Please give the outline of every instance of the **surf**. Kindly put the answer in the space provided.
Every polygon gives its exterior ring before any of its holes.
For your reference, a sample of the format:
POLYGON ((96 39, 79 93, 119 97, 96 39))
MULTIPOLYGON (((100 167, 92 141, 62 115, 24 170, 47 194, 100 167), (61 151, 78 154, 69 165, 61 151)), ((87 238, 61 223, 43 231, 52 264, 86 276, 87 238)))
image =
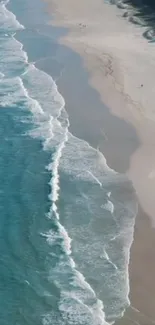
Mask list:
MULTIPOLYGON (((107 166, 105 158, 99 150, 91 147, 86 141, 79 139, 69 132, 69 118, 65 108, 65 100, 60 93, 54 79, 49 75, 35 67, 36 62, 29 62, 28 55, 23 48, 23 44, 16 40, 16 33, 26 28, 16 20, 16 16, 7 9, 8 1, 1 3, 1 14, 3 18, 3 23, 0 30, 0 35, 3 41, 1 48, 7 52, 0 65, 2 97, 1 107, 22 107, 22 102, 31 115, 32 127, 25 135, 35 139, 40 139, 42 143, 42 150, 51 154, 51 160, 45 169, 50 175, 48 199, 50 203, 50 208, 44 219, 52 222, 54 226, 46 231, 40 231, 39 237, 44 239, 51 250, 51 256, 58 258, 55 267, 48 267, 48 281, 56 286, 60 295, 58 310, 55 317, 54 311, 42 315, 42 324, 64 324, 64 322, 97 325, 108 324, 106 319, 112 319, 129 304, 128 297, 129 292, 128 277, 129 250, 133 239, 134 213, 117 202, 115 191, 121 180, 123 185, 127 179, 114 171, 107 166), (112 221, 112 226, 108 223, 107 233, 104 237, 104 250, 103 247, 103 233, 99 233, 96 229, 96 223, 108 222, 109 217, 112 221), (112 289, 109 281, 99 294, 98 285, 99 281, 108 281, 108 272, 106 277, 104 273, 107 269, 112 266, 112 289), (117 245, 124 249, 119 262, 113 251, 115 243, 111 242, 117 240, 117 245), (80 208, 86 222, 82 228, 76 224, 78 219, 80 208), (107 306, 105 314, 104 289, 111 289, 107 306), (123 223, 119 214, 120 207, 129 212, 126 219, 123 223), (93 276, 94 268, 96 265, 99 279, 96 291, 93 276), (114 295, 119 300, 115 307, 108 305, 114 295), (65 187, 63 178, 67 179, 69 189, 67 198, 65 194, 65 187), (63 211, 59 206, 65 203, 63 211), (129 241, 124 243, 126 235, 129 241), (118 277, 117 285, 113 284, 118 277), (123 296, 119 297, 120 290, 123 296), (76 189, 75 195, 72 189, 76 189), (87 269, 88 265, 93 269, 87 269), (60 256, 56 255, 57 250, 60 256), (121 290, 117 288, 121 285, 121 290), (81 246, 84 241, 85 245, 81 246)), ((129 206, 133 203, 131 198, 129 206)))

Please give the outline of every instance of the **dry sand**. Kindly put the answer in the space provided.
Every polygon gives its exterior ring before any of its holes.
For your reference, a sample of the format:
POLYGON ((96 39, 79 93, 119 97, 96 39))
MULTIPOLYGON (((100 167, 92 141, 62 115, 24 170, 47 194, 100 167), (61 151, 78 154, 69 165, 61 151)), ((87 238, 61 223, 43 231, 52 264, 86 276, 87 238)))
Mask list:
MULTIPOLYGON (((155 202, 154 198, 155 188, 155 77, 155 45, 149 43, 142 36, 142 27, 135 26, 125 20, 122 16, 122 11, 115 7, 107 4, 100 0, 47 0, 49 10, 53 16, 52 25, 67 27, 70 31, 60 41, 79 53, 83 57, 85 65, 90 73, 90 83, 100 94, 102 100, 109 108, 111 113, 127 121, 133 125, 137 133, 140 144, 138 148, 130 158, 130 165, 126 173, 132 181, 137 193, 140 204, 143 210, 140 210, 136 221, 135 238, 132 248, 130 267, 130 283, 131 291, 130 296, 132 306, 140 311, 140 313, 131 308, 127 311, 121 324, 137 324, 148 325, 155 324, 155 283, 154 279, 155 269, 155 255, 154 251, 155 243, 155 230, 151 228, 151 223, 155 225, 155 202)), ((120 166, 123 159, 123 148, 120 157, 120 166)), ((128 147, 128 142, 124 144, 128 147)))

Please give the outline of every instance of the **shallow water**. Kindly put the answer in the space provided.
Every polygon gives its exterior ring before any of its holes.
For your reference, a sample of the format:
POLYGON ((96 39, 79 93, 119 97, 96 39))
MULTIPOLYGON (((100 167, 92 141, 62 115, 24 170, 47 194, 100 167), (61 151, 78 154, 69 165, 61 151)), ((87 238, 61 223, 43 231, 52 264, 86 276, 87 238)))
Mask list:
POLYGON ((129 289, 128 276, 129 251, 133 236, 133 231, 136 212, 136 204, 134 192, 132 186, 125 176, 119 174, 109 168, 104 157, 99 151, 94 149, 86 142, 77 138, 69 132, 69 118, 65 109, 65 100, 59 92, 56 84, 53 78, 58 75, 62 67, 55 59, 53 66, 53 77, 36 67, 35 62, 51 55, 55 56, 58 50, 57 37, 64 31, 54 29, 46 25, 47 17, 44 11, 44 5, 40 2, 27 0, 23 2, 16 0, 1 1, 0 6, 1 23, 0 28, 1 49, 0 56, 1 85, 0 90, 1 141, 0 154, 0 207, 1 211, 0 234, 1 265, 0 272, 0 311, 2 324, 40 324, 65 325, 69 324, 100 325, 113 320, 120 316, 129 303, 128 298, 129 289))

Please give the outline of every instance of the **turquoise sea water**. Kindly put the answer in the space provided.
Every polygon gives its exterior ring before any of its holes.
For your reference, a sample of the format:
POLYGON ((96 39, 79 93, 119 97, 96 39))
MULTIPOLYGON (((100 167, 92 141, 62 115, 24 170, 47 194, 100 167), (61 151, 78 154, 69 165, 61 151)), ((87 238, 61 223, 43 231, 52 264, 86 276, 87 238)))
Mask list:
MULTIPOLYGON (((86 142, 75 137, 69 131, 69 117, 65 109, 65 99, 61 96, 53 77, 35 67, 40 60, 56 54, 58 46, 56 39, 63 30, 56 30, 46 24, 48 19, 43 3, 39 1, 21 0, 0 1, 0 137, 1 141, 0 150, 0 313, 2 325, 48 324, 55 325, 101 325, 120 317, 128 303, 128 295, 129 291, 128 274, 129 251, 132 240, 136 208, 134 192, 130 183, 127 179, 108 168, 104 157, 99 151, 94 149, 86 142)), ((55 60, 55 70, 57 64, 55 60)))

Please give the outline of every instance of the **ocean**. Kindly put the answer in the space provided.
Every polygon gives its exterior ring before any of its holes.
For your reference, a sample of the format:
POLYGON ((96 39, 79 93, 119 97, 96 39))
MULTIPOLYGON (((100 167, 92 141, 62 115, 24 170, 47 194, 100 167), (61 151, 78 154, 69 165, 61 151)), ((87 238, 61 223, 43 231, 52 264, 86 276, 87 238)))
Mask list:
POLYGON ((0 133, 1 137, 0 156, 0 311, 1 325, 40 325, 102 325, 111 323, 123 315, 125 309, 129 304, 129 280, 128 269, 131 243, 132 243, 137 204, 133 187, 126 177, 109 168, 102 153, 84 139, 80 139, 70 132, 70 121, 65 105, 65 99, 61 94, 56 81, 63 67, 57 59, 57 53, 60 49, 57 39, 67 31, 50 26, 47 22, 51 19, 46 12, 44 2, 37 0, 8 0, 0 1, 0 118, 1 122, 0 133), (53 56, 53 66, 49 68, 54 74, 48 73, 48 59, 53 56), (46 61, 46 71, 40 68, 42 60, 46 61))

